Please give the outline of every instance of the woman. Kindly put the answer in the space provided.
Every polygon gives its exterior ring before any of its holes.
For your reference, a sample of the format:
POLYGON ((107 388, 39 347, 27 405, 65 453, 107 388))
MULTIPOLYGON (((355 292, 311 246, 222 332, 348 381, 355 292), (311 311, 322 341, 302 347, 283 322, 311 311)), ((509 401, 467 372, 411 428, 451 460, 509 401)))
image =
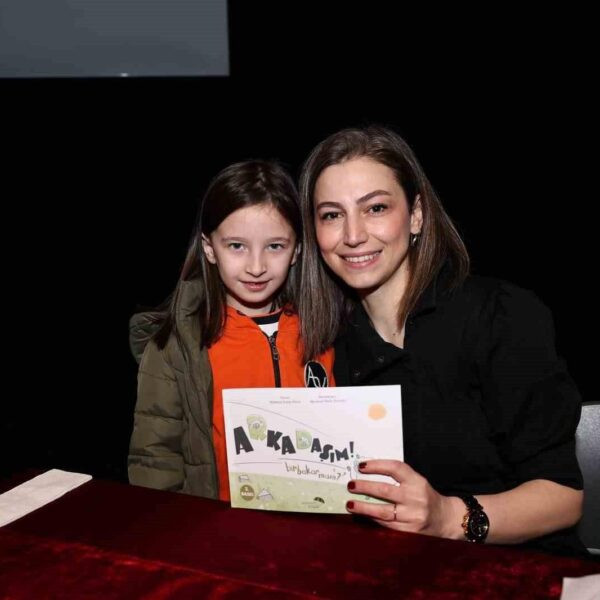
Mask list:
POLYGON ((584 551, 572 528, 580 518, 583 494, 581 477, 574 451, 574 436, 581 405, 577 390, 555 352, 551 315, 533 294, 502 281, 468 276, 469 262, 466 249, 409 146, 395 133, 381 127, 342 130, 316 146, 303 167, 300 192, 305 224, 300 310, 307 355, 316 354, 335 341, 335 377, 337 385, 369 385, 398 384, 402 385, 405 461, 371 460, 361 466, 362 472, 390 475, 390 484, 358 480, 350 482, 349 491, 386 500, 387 505, 349 501, 348 512, 369 516, 386 527, 453 539, 510 544, 534 540, 548 549, 584 551))

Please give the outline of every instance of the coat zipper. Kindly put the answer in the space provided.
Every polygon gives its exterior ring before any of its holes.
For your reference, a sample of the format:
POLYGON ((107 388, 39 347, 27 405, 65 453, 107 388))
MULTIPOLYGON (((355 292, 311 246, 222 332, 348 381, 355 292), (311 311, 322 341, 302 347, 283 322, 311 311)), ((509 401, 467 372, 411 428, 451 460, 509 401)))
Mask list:
POLYGON ((278 332, 276 330, 271 336, 267 336, 269 343, 270 347, 275 379, 275 387, 281 387, 281 380, 279 362, 279 354, 278 350, 276 346, 276 337, 278 332))

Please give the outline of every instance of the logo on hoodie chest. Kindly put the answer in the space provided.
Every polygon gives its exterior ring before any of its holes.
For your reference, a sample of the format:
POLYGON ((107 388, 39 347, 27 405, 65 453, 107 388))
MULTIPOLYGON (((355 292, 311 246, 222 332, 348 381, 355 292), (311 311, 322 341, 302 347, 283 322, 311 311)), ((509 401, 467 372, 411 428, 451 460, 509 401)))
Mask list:
POLYGON ((328 387, 328 376, 324 367, 318 361, 310 361, 306 363, 304 370, 304 379, 305 387, 328 387))

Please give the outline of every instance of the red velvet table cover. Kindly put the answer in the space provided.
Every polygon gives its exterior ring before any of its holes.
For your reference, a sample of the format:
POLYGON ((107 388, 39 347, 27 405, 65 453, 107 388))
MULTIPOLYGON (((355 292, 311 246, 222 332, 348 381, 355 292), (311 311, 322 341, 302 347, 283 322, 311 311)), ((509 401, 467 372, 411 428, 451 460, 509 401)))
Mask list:
POLYGON ((598 562, 553 556, 509 547, 485 546, 394 532, 342 515, 328 516, 233 509, 220 502, 99 480, 94 480, 19 520, 0 529, 0 599, 65 598, 177 598, 488 598, 559 598, 564 577, 575 577, 600 572, 598 562))

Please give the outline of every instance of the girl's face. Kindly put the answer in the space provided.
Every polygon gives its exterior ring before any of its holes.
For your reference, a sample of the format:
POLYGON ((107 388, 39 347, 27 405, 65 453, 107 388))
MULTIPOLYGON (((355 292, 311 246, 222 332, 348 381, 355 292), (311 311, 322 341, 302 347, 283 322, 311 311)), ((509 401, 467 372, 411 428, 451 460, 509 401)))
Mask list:
POLYGON ((404 192, 391 169, 368 158, 362 157, 331 166, 323 170, 316 182, 314 197, 316 235, 322 256, 327 265, 348 285, 360 293, 367 294, 377 290, 392 289, 392 296, 397 295, 397 283, 406 283, 407 277, 409 239, 411 233, 420 233, 422 224, 420 203, 417 198, 411 213, 404 192))
POLYGON ((275 207, 267 203, 240 209, 232 213, 208 236, 203 236, 203 250, 208 261, 216 265, 226 289, 227 304, 250 316, 267 313, 274 298, 286 279, 290 266, 295 263, 298 253, 295 234, 292 228, 275 207))

